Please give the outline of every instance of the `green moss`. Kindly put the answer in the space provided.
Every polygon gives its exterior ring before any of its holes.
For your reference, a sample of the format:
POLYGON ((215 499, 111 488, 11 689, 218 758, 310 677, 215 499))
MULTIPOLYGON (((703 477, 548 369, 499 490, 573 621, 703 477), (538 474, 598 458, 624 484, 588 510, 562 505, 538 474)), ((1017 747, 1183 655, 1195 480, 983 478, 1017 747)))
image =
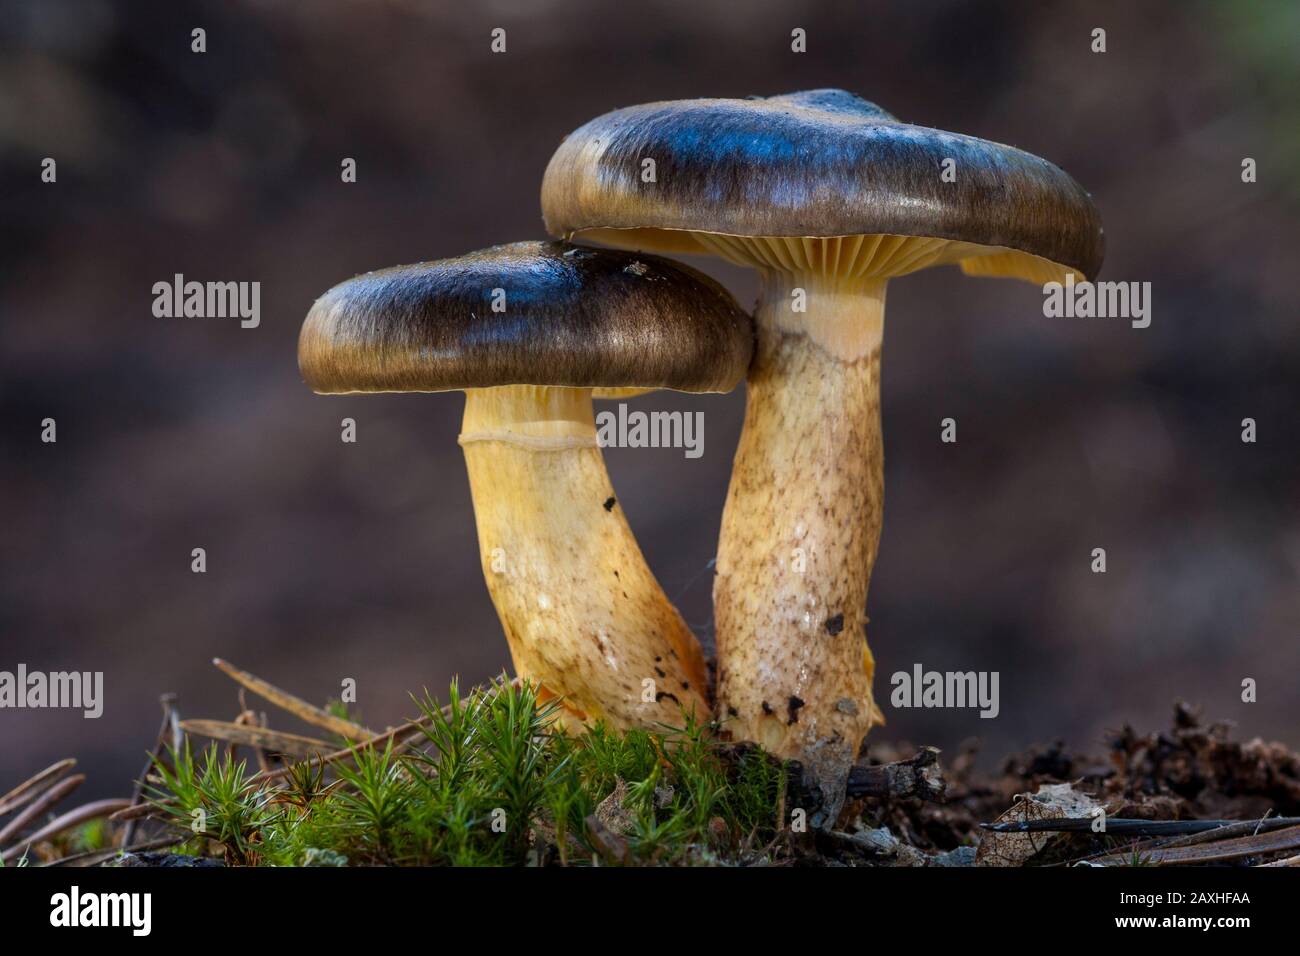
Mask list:
POLYGON ((285 777, 269 782, 249 775, 246 764, 213 747, 196 760, 188 747, 157 767, 161 783, 150 798, 173 822, 194 832, 193 850, 220 844, 229 863, 248 865, 487 865, 626 863, 690 864, 726 862, 753 857, 776 836, 776 816, 784 774, 782 764, 755 750, 727 759, 701 725, 617 733, 598 725, 574 738, 555 729, 556 702, 539 703, 531 688, 506 685, 462 698, 453 683, 445 708, 427 695, 415 700, 425 720, 420 746, 407 750, 363 748, 327 769, 314 761, 295 764, 285 777), (599 816, 615 821, 596 837, 588 820, 617 789, 617 807, 605 806, 599 816))

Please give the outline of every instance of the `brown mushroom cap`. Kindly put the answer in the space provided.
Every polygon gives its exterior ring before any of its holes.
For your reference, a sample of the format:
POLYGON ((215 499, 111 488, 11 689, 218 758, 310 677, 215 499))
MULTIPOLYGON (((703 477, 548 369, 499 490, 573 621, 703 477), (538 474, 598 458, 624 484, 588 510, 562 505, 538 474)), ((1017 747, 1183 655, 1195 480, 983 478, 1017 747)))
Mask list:
POLYGON ((830 89, 751 99, 701 99, 652 103, 613 111, 588 122, 566 138, 549 162, 542 189, 542 209, 548 231, 566 237, 577 234, 624 247, 699 253, 710 251, 691 236, 692 232, 747 237, 829 237, 891 235, 949 240, 956 244, 945 261, 960 262, 967 272, 1040 279, 1072 270, 1092 279, 1100 268, 1105 248, 1099 214, 1086 191, 1064 171, 1037 156, 995 142, 903 123, 879 107, 846 91, 830 89), (956 182, 944 182, 939 176, 945 159, 955 160, 956 182), (643 161, 654 159, 654 182, 643 182, 643 161))
POLYGON ((312 306, 299 337, 299 367, 308 385, 320 393, 434 391, 512 385, 606 388, 663 388, 694 392, 728 391, 743 379, 751 357, 754 335, 749 317, 719 284, 693 269, 653 256, 575 246, 559 242, 526 242, 499 246, 454 258, 366 273, 334 287, 312 306), (504 302, 504 311, 493 311, 493 301, 504 302))

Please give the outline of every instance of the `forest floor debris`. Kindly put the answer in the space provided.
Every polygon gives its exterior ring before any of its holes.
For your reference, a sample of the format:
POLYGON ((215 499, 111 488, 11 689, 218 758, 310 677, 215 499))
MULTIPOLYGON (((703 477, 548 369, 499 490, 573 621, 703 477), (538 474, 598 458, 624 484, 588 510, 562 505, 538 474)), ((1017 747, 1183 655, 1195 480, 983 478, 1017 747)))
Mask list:
POLYGON ((819 793, 795 763, 781 763, 751 744, 719 743, 705 727, 621 734, 598 728, 575 738, 548 731, 554 705, 541 704, 527 686, 503 680, 461 697, 454 686, 445 706, 426 695, 415 700, 422 716, 379 734, 366 728, 339 704, 319 708, 223 661, 216 666, 240 686, 235 720, 181 719, 175 697, 163 696, 163 718, 151 760, 129 798, 93 801, 59 813, 57 807, 83 783, 73 760, 61 760, 0 796, 0 855, 5 866, 380 865, 426 864, 611 865, 949 866, 1299 865, 1300 861, 1300 755, 1278 743, 1234 741, 1228 724, 1205 724, 1190 706, 1177 704, 1169 730, 1143 734, 1128 726, 1111 735, 1100 753, 1072 750, 1060 742, 1010 757, 993 773, 979 771, 973 742, 945 760, 936 748, 874 742, 850 777, 846 805, 833 825, 816 826, 819 793), (315 729, 316 736, 270 729, 268 715, 247 705, 249 691, 315 729), (195 740, 210 741, 195 756, 195 740))

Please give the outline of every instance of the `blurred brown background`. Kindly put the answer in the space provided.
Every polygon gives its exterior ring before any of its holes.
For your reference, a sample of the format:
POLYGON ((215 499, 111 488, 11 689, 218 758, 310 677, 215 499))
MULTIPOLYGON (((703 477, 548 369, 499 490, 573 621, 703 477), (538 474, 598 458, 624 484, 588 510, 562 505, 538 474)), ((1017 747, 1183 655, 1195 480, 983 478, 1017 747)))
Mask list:
MULTIPOLYGON (((62 755, 80 757, 95 795, 126 791, 157 728, 159 692, 178 691, 183 715, 233 717, 234 686, 207 664, 217 654, 317 702, 357 679, 363 719, 381 727, 413 712, 406 691, 486 679, 509 661, 480 573, 467 483, 458 447, 459 395, 316 398, 301 384, 294 361, 297 329, 314 296, 353 273, 542 235, 537 193, 544 165, 563 134, 600 112, 651 99, 766 94, 835 85, 863 94, 906 120, 1013 143, 1055 161, 1093 191, 1110 241, 1103 278, 1154 283, 1153 324, 1042 317, 1039 289, 934 270, 892 284, 884 377, 888 515, 869 607, 882 697, 891 672, 912 667, 1001 671, 1002 713, 889 710, 885 738, 949 747, 978 734, 989 755, 1060 737, 1085 745, 1124 722, 1159 727, 1179 696, 1254 733, 1300 745, 1300 377, 1300 325, 1294 288, 1300 199, 1300 7, 1292 2, 681 2, 158 2, 0 2, 0 442, 0 668, 104 670, 106 715, 94 722, 64 711, 0 711, 0 789, 62 755), (262 282, 262 327, 243 331, 234 319, 155 319, 150 286, 179 272, 189 279, 262 282), (957 418, 959 444, 940 444, 939 420, 957 418), (359 421, 358 444, 339 442, 341 417, 359 421), (208 574, 190 573, 190 549, 207 548, 208 574), (1242 678, 1260 681, 1258 704, 1239 701, 1242 678), (58 444, 40 443, 40 419, 58 420, 58 444), (1109 573, 1089 572, 1092 548, 1107 548, 1109 573), (44 156, 58 159, 58 184, 38 180, 44 156), (509 52, 492 55, 489 32, 505 26, 509 52), (1245 416, 1259 420, 1258 444, 1239 441, 1245 416), (792 28, 808 30, 808 53, 789 52, 792 28), (208 53, 189 52, 194 26, 208 30, 208 53), (340 183, 342 158, 358 160, 358 183, 340 183), (1244 156, 1258 160, 1259 183, 1240 182, 1244 156), (1107 29, 1108 53, 1089 51, 1096 26, 1107 29)), ((610 472, 650 563, 703 639, 710 644, 710 562, 743 402, 741 392, 725 397, 652 396, 643 407, 705 410, 705 456, 687 461, 679 450, 609 450, 610 472)), ((697 262, 751 303, 752 278, 707 260, 697 262)))

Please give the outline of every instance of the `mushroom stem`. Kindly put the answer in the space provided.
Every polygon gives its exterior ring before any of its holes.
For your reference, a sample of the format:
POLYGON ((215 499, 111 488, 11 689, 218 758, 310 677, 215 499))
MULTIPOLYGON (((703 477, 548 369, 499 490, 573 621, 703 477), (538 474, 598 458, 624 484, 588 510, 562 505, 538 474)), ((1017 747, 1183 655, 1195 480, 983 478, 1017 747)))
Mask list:
POLYGON ((615 497, 597 441, 590 389, 520 386, 468 389, 461 441, 469 473, 484 575, 504 629, 518 675, 541 684, 544 696, 562 696, 566 716, 580 722, 600 719, 617 728, 683 723, 683 711, 707 717, 707 673, 699 644, 648 568, 615 497))
POLYGON ((864 640, 866 595, 883 519, 883 463, 879 381, 886 280, 765 270, 757 313, 758 344, 748 379, 747 408, 722 522, 714 595, 718 658, 718 710, 735 738, 755 740, 779 756, 803 761, 836 809, 842 801, 848 771, 872 722, 880 720, 871 695, 874 662, 864 640))

